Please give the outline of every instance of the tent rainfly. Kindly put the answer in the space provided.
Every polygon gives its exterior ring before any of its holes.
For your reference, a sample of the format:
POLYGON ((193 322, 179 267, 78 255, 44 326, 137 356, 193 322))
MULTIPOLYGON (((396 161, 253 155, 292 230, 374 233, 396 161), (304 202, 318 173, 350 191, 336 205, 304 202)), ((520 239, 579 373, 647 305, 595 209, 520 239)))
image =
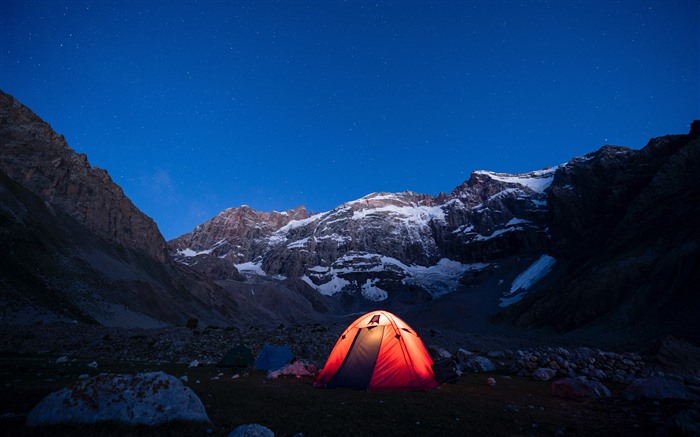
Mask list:
POLYGON ((230 349, 217 365, 219 367, 247 367, 253 363, 253 359, 252 352, 249 348, 242 344, 238 344, 238 345, 230 349))
POLYGON ((292 357, 291 349, 287 345, 279 346, 273 346, 268 344, 264 344, 263 348, 257 357, 254 363, 254 367, 259 370, 270 371, 278 370, 291 361, 292 357))
POLYGON ((373 391, 395 391, 428 390, 438 386, 432 366, 433 362, 417 333, 398 317, 386 311, 373 311, 362 316, 356 320, 345 330, 336 343, 314 385, 316 387, 345 387, 373 391))

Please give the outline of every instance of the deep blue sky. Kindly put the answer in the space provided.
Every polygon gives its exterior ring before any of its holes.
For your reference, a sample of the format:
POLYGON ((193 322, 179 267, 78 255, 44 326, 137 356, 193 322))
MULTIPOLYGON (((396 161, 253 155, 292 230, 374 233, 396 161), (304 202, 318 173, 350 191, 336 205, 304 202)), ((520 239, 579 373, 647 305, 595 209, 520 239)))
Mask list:
POLYGON ((700 12, 699 1, 532 1, 394 2, 72 1, 0 1, 0 88, 31 108, 95 165, 105 169, 142 211, 154 218, 167 239, 179 236, 226 208, 246 204, 258 210, 285 210, 301 204, 319 212, 375 191, 449 192, 478 168, 502 172, 524 172, 556 165, 609 144, 642 148, 652 136, 687 132, 691 119, 700 118, 700 12))

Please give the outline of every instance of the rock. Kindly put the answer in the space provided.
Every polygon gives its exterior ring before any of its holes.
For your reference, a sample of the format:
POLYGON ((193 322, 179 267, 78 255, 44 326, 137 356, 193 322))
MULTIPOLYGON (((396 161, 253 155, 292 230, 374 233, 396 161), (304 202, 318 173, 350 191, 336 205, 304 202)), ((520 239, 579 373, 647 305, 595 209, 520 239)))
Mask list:
POLYGON ((675 414, 668 420, 667 429, 670 435, 695 436, 700 436, 700 411, 697 406, 695 409, 682 410, 675 414))
POLYGON ((7 94, 0 92, 0 136, 4 145, 0 149, 0 169, 13 179, 68 214, 87 229, 116 244, 143 253, 161 262, 165 262, 168 258, 166 243, 154 221, 138 209, 104 170, 90 165, 85 154, 78 154, 69 147, 64 137, 54 132, 51 127, 29 109, 7 94))
POLYGON ((666 369, 679 371, 690 374, 699 375, 700 369, 700 349, 685 341, 671 336, 668 336, 661 341, 656 358, 666 369))
POLYGON ((606 379, 608 377, 607 376, 605 372, 601 370, 596 368, 591 368, 593 369, 589 369, 588 376, 595 379, 602 380, 606 379))
POLYGON ((555 377, 557 373, 554 369, 540 367, 533 371, 532 375, 533 377, 542 381, 547 381, 555 377))
POLYGON ((476 354, 472 352, 462 348, 459 348, 457 352, 456 357, 457 361, 461 362, 465 362, 471 359, 476 356, 476 354))
POLYGON ((591 380, 582 376, 572 378, 566 378, 552 383, 552 395, 559 397, 573 399, 593 398, 595 399, 599 398, 610 397, 611 393, 608 388, 598 381, 591 380))
POLYGON ((700 397, 692 393, 682 382, 671 380, 659 376, 644 378, 634 380, 624 391, 624 397, 630 400, 643 398, 656 399, 669 399, 696 400, 700 399, 700 397))
POLYGON ((268 428, 258 424, 248 424, 239 426, 229 433, 227 437, 274 437, 274 433, 268 428))
POLYGON ((132 375, 123 375, 105 374, 80 381, 69 387, 50 394, 31 410, 27 417, 26 426, 35 426, 68 423, 94 423, 112 421, 133 425, 156 425, 172 421, 210 422, 201 401, 193 391, 184 385, 175 377, 162 372, 151 372, 132 375))
POLYGON ((460 364, 461 370, 471 370, 477 372, 483 373, 488 372, 492 372, 496 371, 496 367, 488 358, 480 356, 476 356, 467 360, 466 362, 460 364))
POLYGON ((631 383, 634 379, 634 377, 623 370, 619 369, 617 369, 612 377, 612 381, 620 383, 627 384, 631 383))
POLYGON ((90 165, 86 155, 77 153, 47 123, 11 96, 0 90, 0 216, 3 234, 2 247, 10 254, 2 260, 2 298, 4 307, 3 324, 32 313, 31 319, 105 324, 110 326, 159 327, 169 324, 184 324, 186 317, 193 315, 208 323, 221 323, 235 319, 239 311, 238 302, 220 293, 220 287, 197 274, 174 263, 168 253, 166 243, 155 222, 136 207, 106 171, 90 165), (6 299, 12 295, 21 296, 31 290, 26 299, 6 299), (30 272, 21 273, 29 266, 30 272))
POLYGON ((429 345, 428 349, 431 355, 435 357, 446 358, 450 358, 453 356, 450 352, 443 348, 435 345, 429 345))
POLYGON ((197 329, 199 322, 200 321, 196 318, 191 318, 187 320, 186 325, 187 328, 193 330, 197 329))

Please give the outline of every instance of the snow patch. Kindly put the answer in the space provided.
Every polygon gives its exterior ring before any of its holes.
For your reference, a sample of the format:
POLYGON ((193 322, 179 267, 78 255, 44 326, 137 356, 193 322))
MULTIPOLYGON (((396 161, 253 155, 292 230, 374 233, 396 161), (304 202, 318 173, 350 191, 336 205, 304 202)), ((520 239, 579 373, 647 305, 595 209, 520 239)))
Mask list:
POLYGON ((390 214, 396 217, 407 225, 415 224, 426 227, 431 220, 445 221, 445 215, 442 207, 438 206, 434 207, 420 206, 403 206, 387 205, 382 207, 364 209, 353 212, 353 220, 362 220, 371 215, 382 214, 390 214))
POLYGON ((495 180, 507 183, 512 183, 524 186, 535 192, 543 193, 551 184, 553 180, 554 174, 558 167, 558 166, 523 174, 512 174, 498 173, 482 170, 476 171, 473 173, 486 175, 492 179, 495 180))
POLYGON ((235 264, 235 268, 236 267, 240 273, 245 274, 244 273, 262 276, 266 276, 266 274, 262 268, 262 260, 259 261, 253 261, 239 264, 235 264))
MULTIPOLYGON (((436 265, 430 266, 413 265, 409 266, 394 258, 377 254, 361 252, 354 252, 337 259, 331 267, 317 266, 307 269, 309 276, 305 275, 301 278, 313 288, 326 295, 333 295, 352 283, 340 276, 356 273, 370 273, 393 272, 404 278, 401 283, 417 285, 425 289, 434 297, 438 297, 453 291, 458 287, 461 278, 467 271, 481 270, 490 265, 484 263, 464 264, 447 259, 441 259, 436 265), (309 275, 320 281, 330 277, 324 284, 316 285, 309 275)), ((361 287, 361 291, 364 297, 370 300, 383 300, 388 298, 388 293, 384 290, 377 287, 378 277, 366 281, 361 287)))
POLYGON ((556 260, 552 257, 548 255, 543 255, 519 275, 515 279, 511 285, 510 291, 503 293, 505 297, 500 299, 499 307, 506 307, 521 300, 529 289, 537 282, 549 273, 556 260))
POLYGON ((309 241, 309 237, 307 237, 300 240, 298 240, 288 244, 287 247, 289 249, 293 249, 304 248, 308 242, 309 241))
POLYGON ((334 275, 331 280, 325 283, 318 285, 313 282, 308 276, 305 275, 300 278, 310 286, 315 289, 320 293, 324 295, 331 296, 341 291, 346 286, 350 284, 350 282, 344 279, 334 275))
POLYGON ((367 279, 366 283, 361 286, 361 292, 363 297, 368 300, 377 302, 385 300, 388 298, 388 293, 384 290, 374 285, 378 282, 378 279, 367 279))
POLYGON ((426 267, 424 266, 406 266, 401 264, 409 276, 403 280, 404 283, 418 285, 424 288, 434 297, 438 297, 453 291, 459 286, 459 281, 466 272, 471 271, 482 270, 490 265, 486 263, 463 264, 443 257, 436 265, 426 267))
POLYGON ((195 251, 189 248, 181 250, 177 250, 177 254, 186 257, 193 257, 204 254, 210 254, 212 253, 214 249, 213 248, 201 251, 195 251))

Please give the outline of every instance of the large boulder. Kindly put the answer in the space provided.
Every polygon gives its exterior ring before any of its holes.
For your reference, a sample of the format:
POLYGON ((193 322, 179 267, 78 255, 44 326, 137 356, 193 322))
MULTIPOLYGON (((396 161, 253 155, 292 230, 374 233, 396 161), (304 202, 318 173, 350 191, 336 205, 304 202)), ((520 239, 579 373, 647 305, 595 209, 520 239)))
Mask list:
POLYGON ((598 381, 590 380, 583 376, 578 376, 580 377, 567 378, 553 382, 552 385, 552 393, 554 396, 571 399, 598 398, 610 397, 611 393, 607 387, 598 381))
POLYGON ((244 425, 240 425, 228 434, 228 437, 274 437, 274 432, 268 428, 264 426, 257 424, 248 424, 244 425))
POLYGON ((692 436, 700 436, 700 406, 696 406, 695 408, 680 411, 672 416, 667 423, 667 429, 669 435, 692 436))
POLYGON ((557 371, 553 369, 549 368, 540 367, 533 371, 532 376, 537 379, 543 381, 547 381, 555 377, 557 373, 557 371))
POLYGON ((624 396, 629 400, 642 398, 655 399, 670 399, 693 400, 699 400, 700 396, 692 393, 688 387, 681 382, 656 376, 654 377, 642 378, 634 380, 624 391, 624 396))
POLYGON ((481 356, 475 356, 463 362, 459 362, 460 369, 464 371, 469 370, 481 373, 492 372, 496 371, 496 368, 492 361, 485 357, 481 356))
POLYGON ((670 370, 683 373, 700 376, 700 348, 697 347, 681 339, 672 336, 668 336, 660 342, 658 351, 655 357, 664 368, 670 370))
POLYGON ((65 423, 94 423, 111 421, 134 425, 156 425, 173 421, 209 422, 204 406, 196 394, 175 377, 162 372, 152 372, 129 375, 105 374, 82 380, 71 386, 50 394, 31 410, 27 417, 26 426, 51 425, 65 423))

